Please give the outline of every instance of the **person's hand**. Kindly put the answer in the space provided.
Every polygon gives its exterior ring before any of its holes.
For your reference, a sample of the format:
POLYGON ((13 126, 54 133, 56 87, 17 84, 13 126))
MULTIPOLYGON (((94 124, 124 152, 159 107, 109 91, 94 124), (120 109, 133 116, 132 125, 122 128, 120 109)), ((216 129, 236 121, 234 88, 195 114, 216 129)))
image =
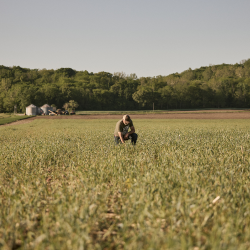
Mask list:
POLYGON ((127 140, 129 135, 127 132, 124 136, 124 139, 127 140))

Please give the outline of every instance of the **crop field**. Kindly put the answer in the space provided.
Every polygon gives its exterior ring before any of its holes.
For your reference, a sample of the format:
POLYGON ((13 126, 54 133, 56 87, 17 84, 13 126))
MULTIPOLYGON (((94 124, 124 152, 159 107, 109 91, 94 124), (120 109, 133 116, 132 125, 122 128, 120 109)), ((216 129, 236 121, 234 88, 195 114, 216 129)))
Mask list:
POLYGON ((33 116, 29 116, 21 115, 20 116, 9 113, 0 113, 0 125, 6 124, 21 120, 30 118, 33 116))
POLYGON ((134 124, 139 137, 135 147, 128 142, 124 145, 114 146, 113 135, 116 119, 105 120, 37 119, 28 124, 0 127, 0 249, 155 249, 241 249, 250 249, 250 120, 173 120, 156 119, 152 120, 134 119, 134 124))

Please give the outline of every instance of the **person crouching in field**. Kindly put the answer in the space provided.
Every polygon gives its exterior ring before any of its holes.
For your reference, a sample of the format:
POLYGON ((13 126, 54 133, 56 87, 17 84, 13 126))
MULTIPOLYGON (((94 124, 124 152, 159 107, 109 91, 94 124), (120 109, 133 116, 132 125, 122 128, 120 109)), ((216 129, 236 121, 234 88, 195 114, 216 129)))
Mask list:
POLYGON ((117 122, 116 125, 114 133, 114 137, 115 143, 116 145, 120 143, 124 144, 126 140, 132 139, 131 140, 131 142, 134 146, 136 143, 138 135, 135 133, 135 129, 132 121, 129 115, 124 115, 122 119, 117 122), (130 131, 128 133, 128 131, 130 127, 130 131))

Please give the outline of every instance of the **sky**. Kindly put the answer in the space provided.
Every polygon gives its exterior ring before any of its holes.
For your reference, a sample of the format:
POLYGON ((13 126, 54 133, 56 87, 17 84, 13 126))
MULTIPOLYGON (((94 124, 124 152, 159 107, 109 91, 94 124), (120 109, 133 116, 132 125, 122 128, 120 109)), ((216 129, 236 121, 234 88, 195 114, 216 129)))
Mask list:
POLYGON ((0 0, 0 65, 9 66, 18 66, 34 69, 47 69, 70 68, 80 71, 85 70, 95 73, 102 71, 111 73, 118 72, 123 72, 127 74, 134 73, 139 77, 152 77, 160 75, 166 76, 170 74, 200 67, 225 63, 230 64, 238 63, 242 60, 250 58, 250 34, 249 30, 250 18, 250 0, 98 0, 0 0))

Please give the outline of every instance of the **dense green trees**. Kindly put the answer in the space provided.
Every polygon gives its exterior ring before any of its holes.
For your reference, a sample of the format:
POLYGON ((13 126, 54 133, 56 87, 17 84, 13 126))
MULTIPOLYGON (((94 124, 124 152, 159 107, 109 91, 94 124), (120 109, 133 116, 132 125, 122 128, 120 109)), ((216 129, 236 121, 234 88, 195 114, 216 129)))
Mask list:
POLYGON ((189 69, 181 73, 177 73, 166 76, 146 77, 137 78, 135 74, 126 75, 124 72, 117 72, 113 74, 107 72, 91 73, 87 71, 77 71, 70 68, 62 68, 57 70, 35 69, 22 68, 18 66, 10 67, 0 66, 0 112, 12 112, 14 105, 17 105, 19 112, 24 112, 26 106, 32 103, 38 106, 41 106, 46 103, 53 104, 60 108, 70 100, 75 100, 79 105, 78 109, 83 110, 122 110, 145 109, 152 109, 153 102, 155 109, 173 109, 202 108, 248 108, 250 105, 250 59, 242 61, 240 64, 230 65, 226 64, 218 65, 214 65, 193 70, 189 69))
POLYGON ((79 106, 78 103, 73 100, 68 101, 70 102, 64 104, 63 107, 64 109, 69 111, 70 113, 73 109, 74 110, 79 106))

